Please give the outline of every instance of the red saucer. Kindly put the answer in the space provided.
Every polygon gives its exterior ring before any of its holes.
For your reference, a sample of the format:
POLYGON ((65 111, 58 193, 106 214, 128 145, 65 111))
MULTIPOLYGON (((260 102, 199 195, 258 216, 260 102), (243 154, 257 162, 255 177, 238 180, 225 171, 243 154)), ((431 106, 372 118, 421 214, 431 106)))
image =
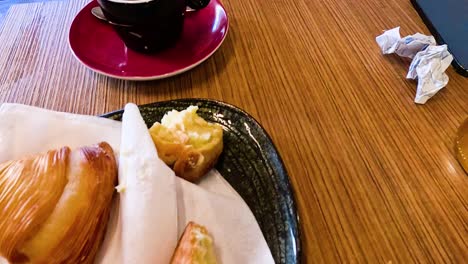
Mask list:
POLYGON ((138 53, 127 48, 110 24, 99 20, 91 14, 91 9, 99 4, 94 0, 81 10, 75 18, 71 26, 69 34, 69 42, 72 52, 78 60, 93 71, 115 78, 130 80, 151 80, 165 78, 179 74, 189 70, 200 64, 208 58, 219 48, 226 36, 229 25, 226 13, 222 5, 216 0, 212 0, 208 6, 198 11, 186 13, 183 32, 181 37, 175 46, 155 54, 149 55, 138 53))

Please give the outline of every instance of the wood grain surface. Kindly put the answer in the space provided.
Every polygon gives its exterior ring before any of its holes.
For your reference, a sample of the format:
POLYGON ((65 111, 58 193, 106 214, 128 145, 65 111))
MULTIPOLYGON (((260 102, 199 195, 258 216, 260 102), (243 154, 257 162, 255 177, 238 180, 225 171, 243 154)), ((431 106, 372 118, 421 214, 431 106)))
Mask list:
POLYGON ((0 29, 0 102, 15 102, 68 112, 95 115, 122 108, 127 101, 141 104, 168 99, 194 97, 213 98, 239 106, 254 116, 268 131, 284 160, 296 193, 302 230, 304 263, 464 263, 468 258, 468 185, 467 176, 455 158, 454 143, 457 128, 468 115, 468 80, 449 69, 449 84, 425 105, 417 105, 413 102, 417 82, 404 79, 411 61, 390 55, 382 56, 374 38, 385 29, 401 26, 402 35, 429 32, 408 0, 294 0, 267 0, 223 1, 230 19, 230 31, 223 45, 211 58, 191 71, 169 79, 149 82, 130 82, 111 79, 92 72, 75 60, 68 48, 68 29, 75 15, 86 4, 86 0, 13 3, 3 16, 0 29))

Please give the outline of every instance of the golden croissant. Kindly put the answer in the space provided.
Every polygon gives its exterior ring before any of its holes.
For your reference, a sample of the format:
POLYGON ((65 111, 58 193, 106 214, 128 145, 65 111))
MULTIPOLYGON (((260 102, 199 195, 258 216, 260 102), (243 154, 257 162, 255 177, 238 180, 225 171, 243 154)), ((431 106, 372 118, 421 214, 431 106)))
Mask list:
POLYGON ((12 263, 92 263, 103 239, 109 217, 110 209, 117 173, 117 167, 112 148, 104 142, 96 145, 79 148, 73 151, 66 147, 23 159, 8 161, 0 164, 0 255, 12 263))
POLYGON ((179 242, 171 260, 171 264, 217 264, 216 257, 214 250, 213 240, 205 227, 197 224, 193 222, 189 222, 185 229, 183 234, 179 241, 179 242))

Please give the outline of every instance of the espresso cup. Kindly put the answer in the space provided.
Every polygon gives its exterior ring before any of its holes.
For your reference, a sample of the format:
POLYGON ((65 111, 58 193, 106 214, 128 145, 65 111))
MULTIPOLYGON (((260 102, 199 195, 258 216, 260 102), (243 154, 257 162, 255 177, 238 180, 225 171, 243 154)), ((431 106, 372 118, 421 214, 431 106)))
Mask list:
POLYGON ((208 5, 210 0, 97 0, 106 18, 115 29, 128 48, 132 49, 139 52, 148 53, 156 52, 174 45, 179 38, 182 32, 184 22, 184 18, 187 6, 196 10, 200 9, 208 5))

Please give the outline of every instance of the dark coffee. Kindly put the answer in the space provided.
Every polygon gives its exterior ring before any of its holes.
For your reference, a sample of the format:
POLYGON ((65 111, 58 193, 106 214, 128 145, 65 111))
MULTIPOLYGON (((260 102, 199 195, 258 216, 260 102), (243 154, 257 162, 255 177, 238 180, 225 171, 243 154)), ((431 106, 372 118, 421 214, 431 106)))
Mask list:
POLYGON ((186 0, 152 0, 148 1, 142 0, 132 0, 128 1, 116 0, 97 0, 101 7, 106 18, 111 22, 119 35, 128 47, 134 50, 145 53, 153 53, 171 46, 175 44, 181 34, 183 27, 186 4, 192 7, 205 7, 209 2, 209 0, 191 0, 187 3, 186 0))

